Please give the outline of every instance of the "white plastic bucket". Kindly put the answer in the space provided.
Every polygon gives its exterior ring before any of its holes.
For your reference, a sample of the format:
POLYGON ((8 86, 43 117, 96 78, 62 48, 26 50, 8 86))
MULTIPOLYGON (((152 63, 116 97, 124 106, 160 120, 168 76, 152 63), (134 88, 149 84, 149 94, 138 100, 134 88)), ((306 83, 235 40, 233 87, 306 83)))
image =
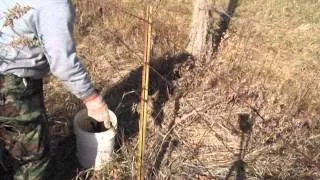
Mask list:
MULTIPOLYGON (((103 168, 106 164, 112 160, 112 155, 114 148, 116 131, 117 123, 117 117, 113 112, 109 110, 110 119, 112 123, 114 128, 112 128, 104 132, 93 133, 93 128, 90 121, 87 115, 87 110, 83 109, 76 114, 73 122, 74 128, 74 132, 76 136, 77 151, 77 155, 80 165, 86 168, 94 168, 95 170, 99 170, 103 168)), ((92 122, 95 123, 97 122, 92 122)))

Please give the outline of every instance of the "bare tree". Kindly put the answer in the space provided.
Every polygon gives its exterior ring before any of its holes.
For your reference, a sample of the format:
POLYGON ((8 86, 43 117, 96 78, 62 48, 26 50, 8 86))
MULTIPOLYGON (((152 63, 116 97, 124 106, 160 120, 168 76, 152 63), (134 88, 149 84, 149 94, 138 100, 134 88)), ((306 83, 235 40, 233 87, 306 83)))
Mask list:
POLYGON ((211 12, 211 4, 210 0, 194 0, 194 8, 193 12, 191 28, 190 35, 190 40, 187 49, 187 51, 196 57, 202 57, 206 55, 211 52, 212 52, 212 38, 209 38, 212 36, 212 32, 213 22, 211 12))

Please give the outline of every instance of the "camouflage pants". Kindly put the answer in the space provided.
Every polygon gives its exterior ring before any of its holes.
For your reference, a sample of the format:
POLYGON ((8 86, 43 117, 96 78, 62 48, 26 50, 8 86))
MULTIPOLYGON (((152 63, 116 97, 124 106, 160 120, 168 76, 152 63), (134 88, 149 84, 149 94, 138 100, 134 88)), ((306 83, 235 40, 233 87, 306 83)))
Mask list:
POLYGON ((49 144, 48 133, 48 125, 45 115, 45 111, 43 99, 43 94, 42 81, 26 78, 22 78, 12 75, 0 75, 0 179, 20 179, 27 180, 42 179, 48 163, 49 144))

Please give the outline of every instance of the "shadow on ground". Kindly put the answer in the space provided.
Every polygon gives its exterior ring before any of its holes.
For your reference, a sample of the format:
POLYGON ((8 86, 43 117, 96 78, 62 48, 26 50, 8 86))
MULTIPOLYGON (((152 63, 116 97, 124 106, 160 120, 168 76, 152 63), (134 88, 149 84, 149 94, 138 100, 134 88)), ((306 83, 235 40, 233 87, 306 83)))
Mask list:
POLYGON ((214 34, 212 41, 213 42, 214 52, 217 52, 220 45, 220 43, 225 33, 228 29, 232 18, 235 12, 235 11, 239 4, 239 0, 229 0, 228 6, 226 12, 220 14, 220 18, 219 27, 214 34))
MULTIPOLYGON (((142 67, 139 67, 128 74, 119 82, 104 93, 104 98, 108 104, 110 109, 116 113, 118 120, 118 137, 116 143, 117 148, 121 147, 124 141, 129 141, 138 134, 139 126, 139 108, 141 91, 142 67)), ((185 53, 182 53, 174 56, 166 55, 151 62, 150 77, 150 96, 149 109, 152 111, 151 114, 153 120, 156 125, 161 126, 164 117, 164 113, 162 109, 165 104, 174 91, 174 81, 180 78, 179 67, 187 61, 193 60, 189 54, 185 53)), ((76 151, 75 138, 73 134, 59 143, 56 150, 56 155, 52 157, 50 168, 50 172, 53 172, 49 179, 73 179, 77 173, 81 169, 77 161, 75 154, 76 151)), ((227 9, 226 14, 221 14, 219 29, 216 30, 215 35, 212 40, 214 44, 214 51, 217 51, 222 38, 229 26, 231 19, 238 4, 238 0, 230 0, 227 9)), ((244 153, 240 152, 239 158, 230 169, 230 171, 226 179, 231 176, 234 170, 236 170, 238 179, 245 179, 245 163, 242 159, 244 153)), ((158 157, 153 170, 157 171, 164 157, 158 157)), ((161 149, 163 149, 162 156, 166 153, 167 148, 165 144, 161 149)), ((108 80, 105 80, 102 87, 108 84, 108 80)), ((242 139, 240 146, 244 144, 244 139, 242 139)), ((154 176, 153 172, 150 177, 154 176)))
MULTIPOLYGON (((120 82, 107 91, 104 96, 110 107, 116 114, 118 119, 118 133, 121 137, 119 146, 121 145, 121 141, 129 139, 137 135, 139 126, 139 113, 140 109, 139 104, 140 104, 142 71, 142 67, 140 67, 132 71, 120 82)), ((174 56, 165 56, 151 62, 150 74, 149 97, 148 108, 150 109, 152 118, 157 126, 161 126, 164 116, 162 108, 169 99, 169 96, 174 92, 174 81, 180 77, 179 68, 182 64, 188 60, 191 60, 191 56, 185 52, 174 56)))
MULTIPOLYGON (((108 104, 110 109, 116 113, 118 120, 118 137, 116 143, 116 148, 121 148, 123 141, 129 141, 138 134, 139 126, 139 109, 141 91, 142 67, 139 67, 131 72, 119 82, 104 93, 104 98, 108 104)), ((191 59, 189 54, 185 53, 172 56, 164 56, 151 62, 150 75, 150 92, 149 90, 150 98, 149 109, 152 111, 151 114, 153 120, 156 125, 161 126, 164 116, 162 108, 167 101, 174 90, 174 81, 180 77, 179 68, 184 62, 191 59)), ((71 135, 66 137, 56 145, 55 149, 53 149, 54 154, 51 158, 48 170, 48 176, 52 179, 73 179, 81 169, 76 157, 75 135, 71 135)))
POLYGON ((246 169, 245 171, 246 164, 244 160, 243 160, 246 154, 251 136, 253 124, 253 118, 251 118, 249 113, 240 113, 239 116, 239 128, 241 131, 241 139, 239 147, 240 151, 238 154, 238 158, 233 164, 229 170, 229 172, 226 177, 225 179, 228 180, 228 179, 245 180, 246 178, 246 169))

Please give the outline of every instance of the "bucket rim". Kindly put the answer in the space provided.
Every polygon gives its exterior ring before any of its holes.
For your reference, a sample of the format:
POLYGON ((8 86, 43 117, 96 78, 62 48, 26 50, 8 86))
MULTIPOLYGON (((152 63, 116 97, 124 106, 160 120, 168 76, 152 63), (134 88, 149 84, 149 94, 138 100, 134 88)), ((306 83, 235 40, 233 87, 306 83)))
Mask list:
POLYGON ((109 129, 106 131, 100 132, 96 132, 92 133, 84 130, 77 125, 77 120, 78 122, 81 118, 79 117, 83 115, 83 114, 87 114, 87 109, 83 109, 79 111, 78 111, 74 117, 73 121, 74 131, 78 130, 82 133, 89 135, 102 135, 109 134, 115 136, 117 128, 117 118, 114 112, 109 109, 108 110, 112 120, 111 124, 112 122, 113 127, 109 129), (115 123, 115 127, 114 125, 115 123))

